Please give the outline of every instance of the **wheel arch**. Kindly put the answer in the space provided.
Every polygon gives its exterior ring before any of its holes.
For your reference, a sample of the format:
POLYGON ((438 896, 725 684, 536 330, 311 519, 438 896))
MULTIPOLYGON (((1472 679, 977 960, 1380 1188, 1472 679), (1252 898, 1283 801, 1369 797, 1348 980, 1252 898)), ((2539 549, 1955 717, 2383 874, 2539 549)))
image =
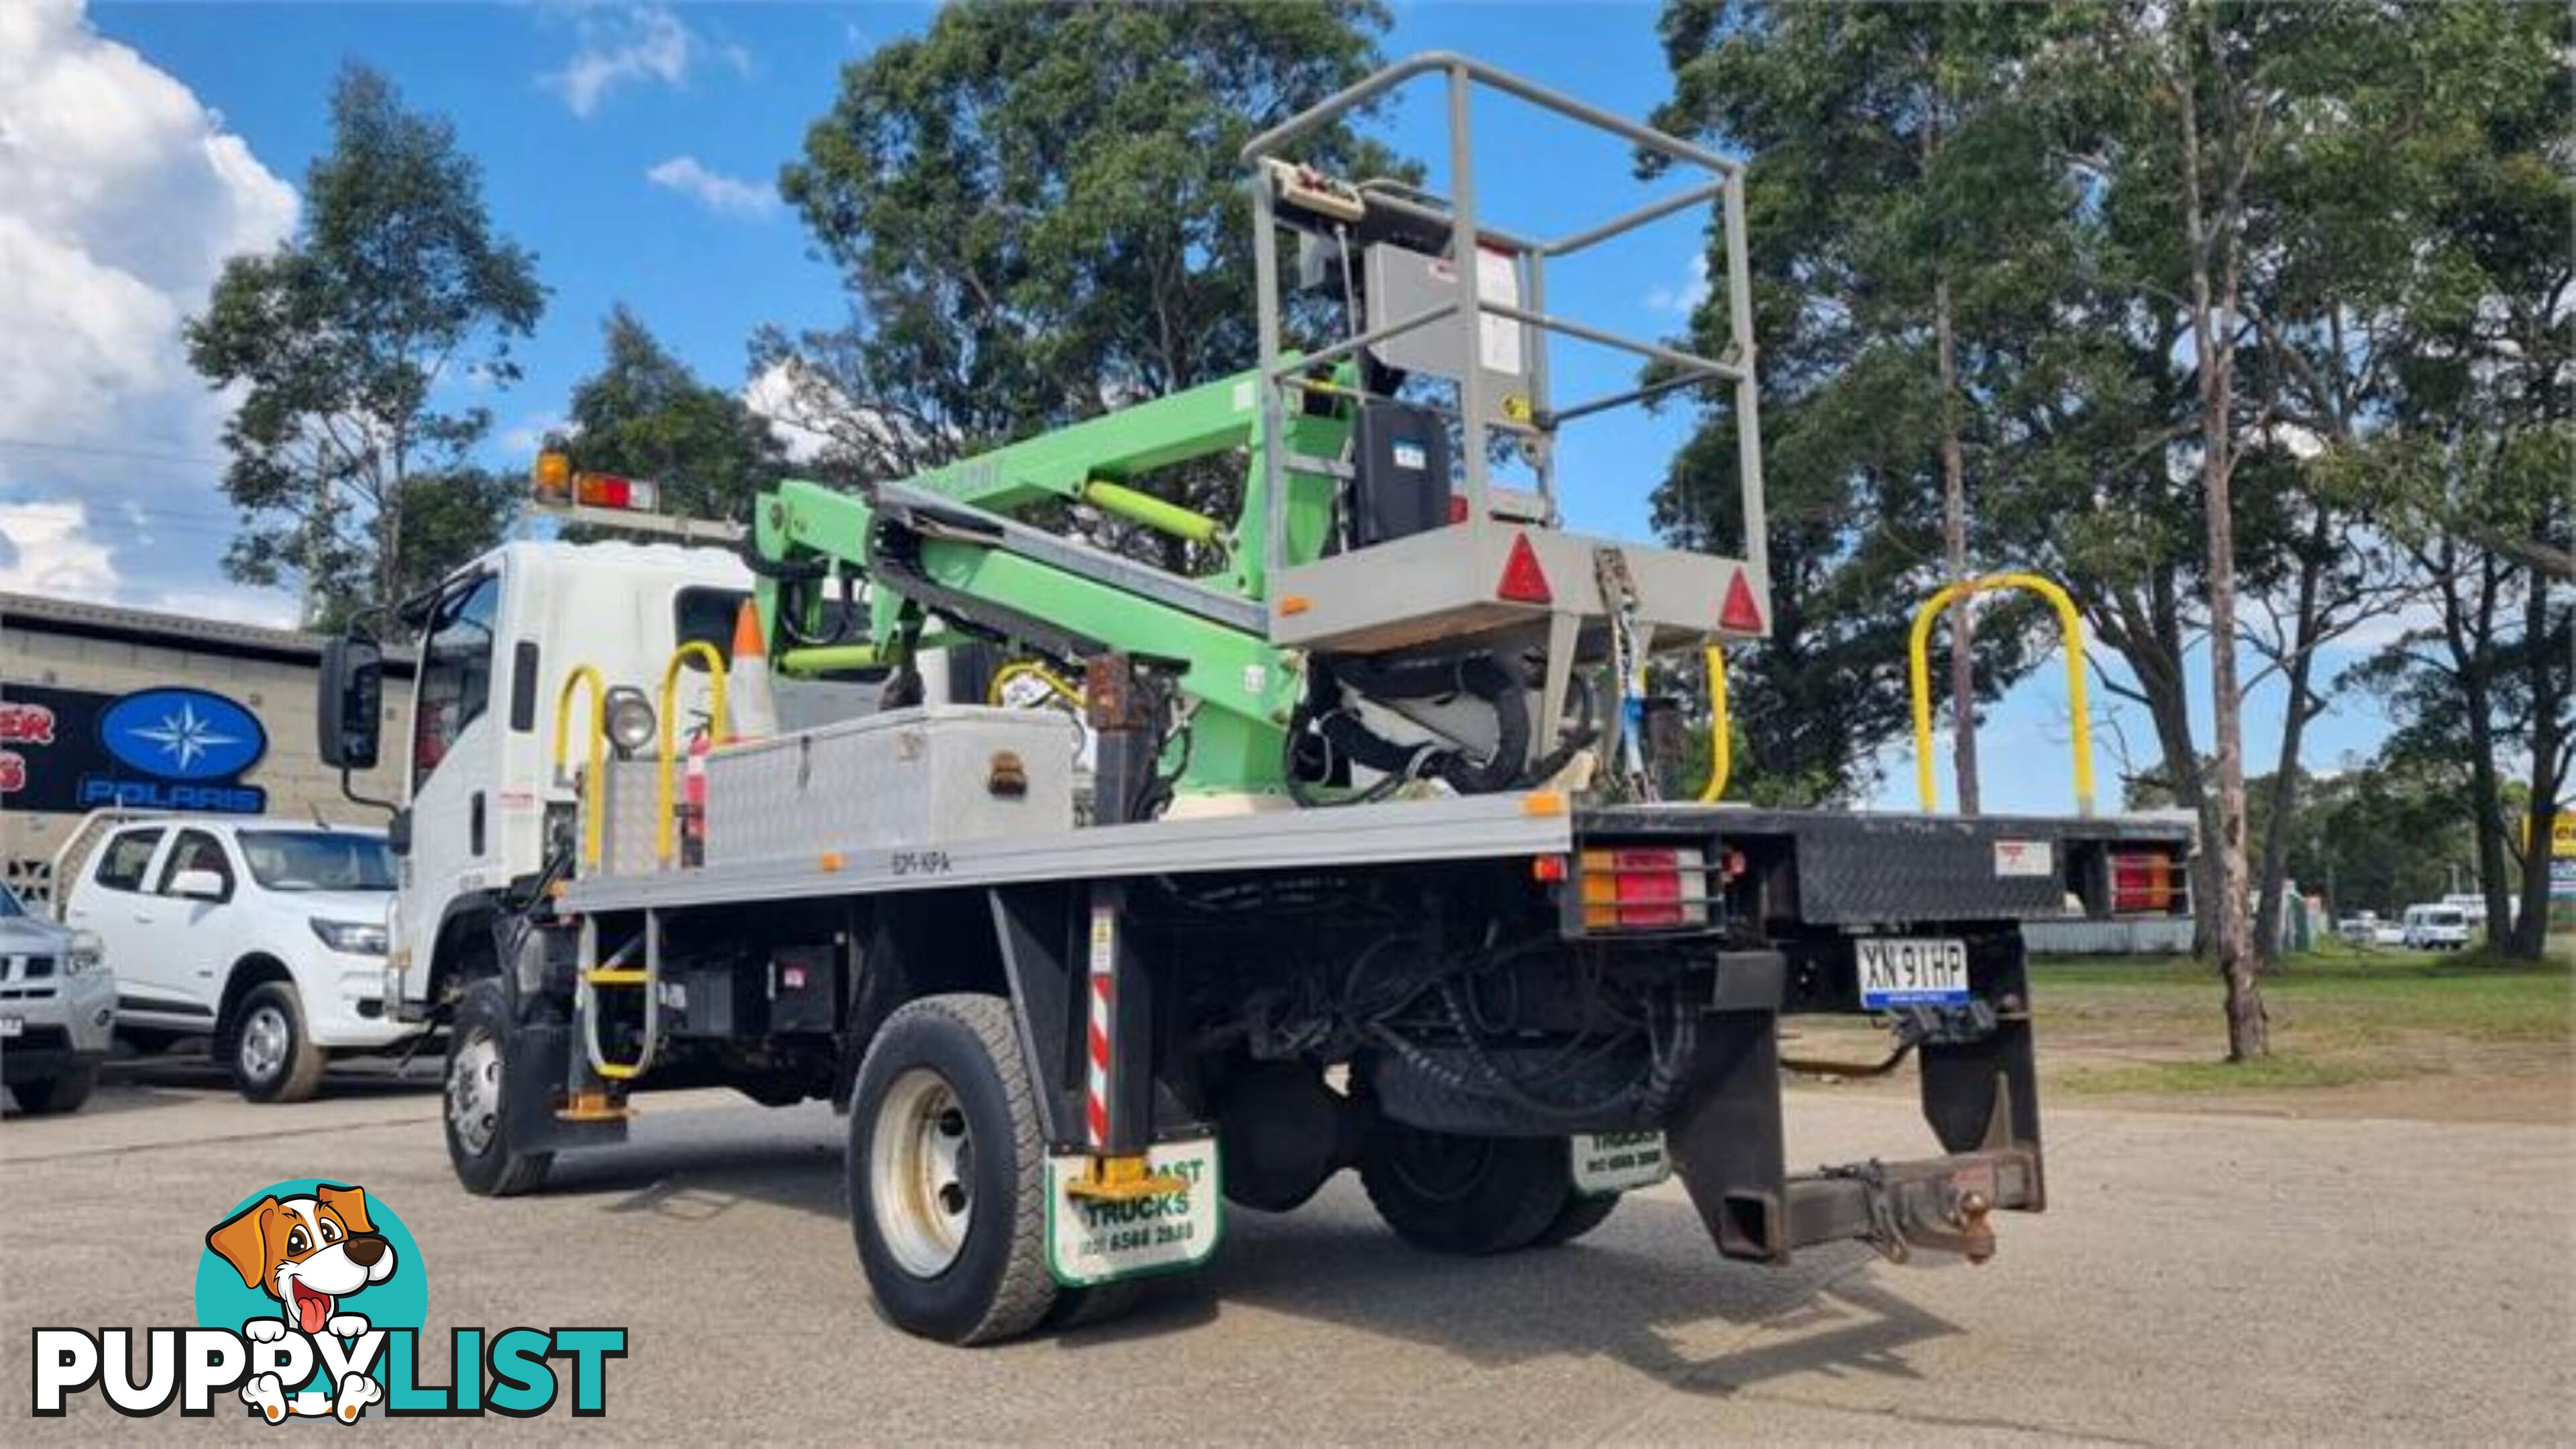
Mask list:
POLYGON ((433 943, 423 1007, 436 1014, 476 976, 499 972, 499 959, 491 934, 505 906, 499 892, 480 890, 454 896, 444 907, 433 943))
POLYGON ((964 993, 1010 998, 1011 990, 984 890, 956 889, 880 896, 857 903, 850 927, 853 951, 849 1004, 831 1100, 836 1110, 846 1110, 861 1063, 875 1037, 892 1015, 908 1003, 931 996, 964 993))
POLYGON ((284 981, 301 989, 292 970, 280 957, 268 952, 255 950, 244 953, 228 968, 218 1005, 213 1036, 219 1052, 228 1048, 231 1035, 236 1026, 240 1003, 258 985, 271 981, 284 981))

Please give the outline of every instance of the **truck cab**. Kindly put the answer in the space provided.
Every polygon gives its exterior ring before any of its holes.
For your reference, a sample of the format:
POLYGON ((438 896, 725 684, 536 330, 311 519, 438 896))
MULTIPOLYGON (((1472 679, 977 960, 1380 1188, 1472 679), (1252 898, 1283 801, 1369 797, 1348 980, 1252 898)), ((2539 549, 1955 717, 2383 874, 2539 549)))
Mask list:
MULTIPOLYGON (((512 893, 533 890, 543 863, 549 814, 568 820, 576 792, 551 753, 566 674, 584 664, 615 681, 654 679, 681 642, 702 641, 729 658, 737 610, 753 588, 751 572, 727 549, 657 543, 525 541, 505 544, 475 559, 402 609, 402 625, 417 642, 419 660, 407 735, 406 796, 391 832, 401 858, 385 999, 402 1021, 426 1020, 455 988, 462 965, 491 951, 491 925, 512 893)), ((675 678, 676 727, 684 732, 707 717, 711 686, 704 669, 683 667, 675 678)))

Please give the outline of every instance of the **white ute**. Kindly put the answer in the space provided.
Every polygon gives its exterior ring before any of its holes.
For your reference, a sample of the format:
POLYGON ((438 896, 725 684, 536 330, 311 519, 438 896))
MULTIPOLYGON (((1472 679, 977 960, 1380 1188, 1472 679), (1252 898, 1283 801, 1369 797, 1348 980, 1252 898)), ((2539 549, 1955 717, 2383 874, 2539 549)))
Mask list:
POLYGON ((65 923, 97 934, 117 978, 116 1033, 143 1048, 203 1034, 243 1095, 254 1101, 296 1101, 313 1095, 329 1055, 379 1050, 411 1033, 383 1009, 387 916, 395 885, 394 862, 380 830, 254 818, 160 817, 119 825, 89 855, 65 902, 65 923))

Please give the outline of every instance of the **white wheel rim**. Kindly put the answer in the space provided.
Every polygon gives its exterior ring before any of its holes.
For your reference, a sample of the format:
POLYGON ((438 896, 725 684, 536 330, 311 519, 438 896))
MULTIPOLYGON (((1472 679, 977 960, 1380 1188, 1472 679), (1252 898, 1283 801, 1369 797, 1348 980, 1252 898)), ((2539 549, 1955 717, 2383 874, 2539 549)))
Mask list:
POLYGON ((237 1051, 238 1060, 246 1075, 255 1080, 264 1080, 276 1074, 287 1056, 292 1031, 282 1011, 275 1004, 264 1003, 252 1011, 241 1030, 237 1051))
POLYGON ((883 1095, 871 1133, 868 1177, 869 1209, 888 1252, 909 1276, 931 1278, 947 1270, 959 1257, 972 1224, 974 1147, 962 1104, 945 1081, 927 1068, 906 1070, 883 1095))
POLYGON ((486 1150, 495 1136, 501 1103, 501 1054, 491 1033, 478 1029, 457 1049, 450 1063, 447 1086, 449 1122, 458 1139, 470 1153, 479 1154, 486 1150))

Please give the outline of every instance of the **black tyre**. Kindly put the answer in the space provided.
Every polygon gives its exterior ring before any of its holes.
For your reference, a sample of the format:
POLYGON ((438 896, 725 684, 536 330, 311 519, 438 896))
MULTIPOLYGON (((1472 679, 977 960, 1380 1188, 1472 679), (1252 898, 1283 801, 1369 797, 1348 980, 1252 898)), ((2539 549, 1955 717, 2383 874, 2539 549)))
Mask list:
POLYGON ((1532 1243, 1533 1247, 1554 1247, 1573 1241, 1596 1229, 1611 1216, 1622 1198, 1618 1193, 1593 1196, 1570 1192, 1554 1218, 1532 1243))
POLYGON ((1570 1190, 1570 1172, 1562 1139, 1477 1136, 1426 1131, 1384 1118, 1372 1126, 1359 1167, 1363 1187, 1380 1216, 1402 1237, 1417 1246, 1448 1253, 1484 1255, 1517 1250, 1537 1242, 1565 1207, 1570 1190))
POLYGON ((1036 1102, 1006 1000, 981 994, 948 994, 913 1001, 890 1016, 866 1055, 854 1088, 845 1169, 857 1253, 882 1313, 906 1332, 952 1344, 980 1344, 1008 1338, 1040 1325, 1059 1296, 1045 1253, 1044 1152, 1036 1102))
POLYGON ((97 1068, 96 1063, 85 1063, 64 1070, 49 1078, 21 1082, 8 1088, 24 1112, 33 1115, 66 1114, 77 1110, 86 1102, 96 1084, 97 1068))
POLYGON ((514 1030, 508 994, 501 979, 487 975, 468 984, 451 1021, 445 1079, 443 1117, 447 1149, 456 1178, 471 1193, 490 1196, 513 1196, 532 1192, 542 1185, 553 1160, 553 1152, 521 1150, 514 1141, 512 1104, 521 1093, 546 1093, 547 1085, 510 1071, 508 1046, 514 1030))
POLYGON ((1130 1312, 1143 1298, 1147 1285, 1139 1281, 1129 1280, 1082 1287, 1059 1287, 1054 1302, 1043 1319, 1043 1326, 1050 1329, 1077 1330, 1104 1324, 1130 1312))
POLYGON ((246 1100, 264 1103, 298 1102, 310 1099, 318 1088, 326 1063, 325 1053, 309 1038, 298 993, 292 982, 272 980, 256 985, 239 1003, 227 1033, 220 1039, 234 1083, 246 1100))

